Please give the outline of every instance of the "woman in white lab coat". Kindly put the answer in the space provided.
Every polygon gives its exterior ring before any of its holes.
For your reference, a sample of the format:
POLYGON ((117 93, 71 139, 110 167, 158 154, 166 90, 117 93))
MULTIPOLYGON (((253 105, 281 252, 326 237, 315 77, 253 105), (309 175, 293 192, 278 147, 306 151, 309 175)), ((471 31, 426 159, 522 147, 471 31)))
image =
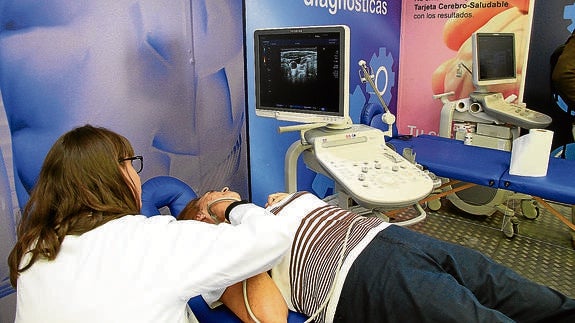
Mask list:
POLYGON ((195 221, 177 221, 171 216, 147 217, 139 214, 141 203, 141 182, 138 174, 143 166, 143 157, 135 156, 132 146, 126 138, 106 129, 87 125, 72 130, 61 136, 48 152, 36 183, 17 229, 17 242, 9 256, 10 278, 17 291, 17 305, 16 322, 131 322, 170 323, 195 321, 186 303, 190 298, 204 293, 222 291, 227 287, 271 268, 288 249, 299 223, 299 219, 238 212, 228 216, 232 225, 217 226, 195 221))

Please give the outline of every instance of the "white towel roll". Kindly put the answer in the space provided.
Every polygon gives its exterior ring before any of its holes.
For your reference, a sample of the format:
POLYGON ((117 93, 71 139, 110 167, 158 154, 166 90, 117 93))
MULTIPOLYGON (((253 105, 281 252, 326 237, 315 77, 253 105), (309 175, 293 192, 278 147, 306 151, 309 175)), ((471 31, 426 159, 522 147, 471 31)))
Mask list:
POLYGON ((553 131, 542 129, 531 129, 529 133, 518 138, 513 141, 511 156, 510 168, 509 173, 512 175, 536 177, 546 176, 548 167, 553 136, 553 131))

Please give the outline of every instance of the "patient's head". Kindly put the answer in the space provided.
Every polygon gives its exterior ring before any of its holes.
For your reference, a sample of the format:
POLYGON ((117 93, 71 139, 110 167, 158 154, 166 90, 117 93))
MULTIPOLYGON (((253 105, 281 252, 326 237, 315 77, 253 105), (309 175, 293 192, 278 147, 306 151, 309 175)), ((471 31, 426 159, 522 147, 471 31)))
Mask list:
POLYGON ((208 223, 217 224, 225 222, 225 213, 226 209, 232 202, 241 200, 239 193, 232 191, 227 187, 225 187, 219 191, 213 190, 205 193, 199 197, 191 200, 177 216, 177 220, 194 220, 208 223))

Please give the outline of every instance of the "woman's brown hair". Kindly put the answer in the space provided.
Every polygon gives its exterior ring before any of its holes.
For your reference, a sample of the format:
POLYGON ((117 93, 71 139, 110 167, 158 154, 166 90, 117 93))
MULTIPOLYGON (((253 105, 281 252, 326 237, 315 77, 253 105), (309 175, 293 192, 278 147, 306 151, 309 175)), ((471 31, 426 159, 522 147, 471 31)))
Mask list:
POLYGON ((109 221, 128 214, 139 214, 140 202, 136 186, 121 172, 119 159, 134 156, 133 148, 126 138, 104 128, 87 125, 72 130, 58 138, 45 158, 36 184, 33 188, 17 228, 18 239, 8 258, 11 284, 15 287, 19 273, 29 269, 39 258, 53 260, 58 254, 65 235, 81 235, 109 221))

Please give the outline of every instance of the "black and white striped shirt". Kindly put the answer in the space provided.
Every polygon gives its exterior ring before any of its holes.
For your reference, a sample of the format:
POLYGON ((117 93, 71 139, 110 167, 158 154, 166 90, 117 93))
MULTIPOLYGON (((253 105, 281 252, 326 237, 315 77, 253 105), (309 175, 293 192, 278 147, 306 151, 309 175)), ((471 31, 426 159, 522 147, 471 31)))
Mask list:
POLYGON ((347 271, 357 256, 376 234, 390 224, 377 217, 366 217, 355 214, 336 206, 330 205, 311 194, 304 192, 300 192, 292 195, 270 210, 275 215, 300 216, 302 220, 294 239, 288 261, 283 261, 277 266, 285 268, 274 268, 272 275, 292 309, 310 316, 320 309, 323 303, 329 298, 330 302, 319 314, 314 320, 318 322, 331 321, 334 313, 347 271), (289 274, 289 289, 282 285, 288 282, 286 278, 275 277, 277 273, 284 275, 289 274), (340 276, 336 277, 339 270, 340 276))

